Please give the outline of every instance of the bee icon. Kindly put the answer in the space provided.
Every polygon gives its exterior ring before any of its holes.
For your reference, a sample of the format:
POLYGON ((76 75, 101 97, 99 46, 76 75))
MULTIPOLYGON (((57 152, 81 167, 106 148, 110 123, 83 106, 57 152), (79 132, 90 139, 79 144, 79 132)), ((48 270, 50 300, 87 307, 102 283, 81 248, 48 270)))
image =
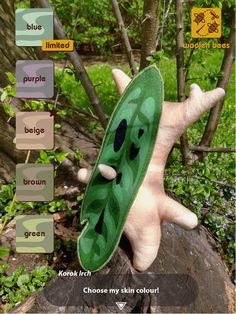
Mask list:
POLYGON ((205 23, 205 18, 204 20, 205 17, 204 13, 200 12, 201 13, 196 13, 194 14, 195 18, 194 23, 195 21, 198 25, 200 22, 205 23))
POLYGON ((211 19, 213 20, 219 18, 219 16, 215 14, 216 13, 212 10, 210 10, 211 15, 212 15, 211 19))
POLYGON ((211 33, 215 33, 213 32, 218 33, 219 32, 218 27, 220 25, 215 22, 211 24, 209 23, 207 24, 208 28, 208 32, 211 33))

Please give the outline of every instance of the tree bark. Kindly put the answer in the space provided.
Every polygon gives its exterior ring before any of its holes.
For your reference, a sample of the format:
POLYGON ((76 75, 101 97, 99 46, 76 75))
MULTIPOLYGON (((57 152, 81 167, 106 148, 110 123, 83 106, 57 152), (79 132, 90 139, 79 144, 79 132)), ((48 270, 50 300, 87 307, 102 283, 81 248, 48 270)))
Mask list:
POLYGON ((147 59, 147 57, 151 56, 155 53, 156 49, 157 24, 157 13, 159 5, 159 0, 144 0, 143 17, 141 35, 142 40, 141 51, 140 70, 148 66, 150 62, 147 59))
MULTIPOLYGON (((106 128, 107 122, 106 115, 104 110, 97 95, 95 88, 92 83, 84 67, 81 59, 76 50, 72 51, 74 52, 69 52, 67 53, 69 58, 75 69, 80 79, 81 83, 85 90, 86 94, 87 94, 96 113, 103 127, 106 128)), ((60 21, 57 16, 55 10, 54 12, 54 31, 57 38, 62 39, 67 39, 67 37, 63 27, 60 21)), ((47 0, 38 0, 37 3, 40 7, 47 8, 51 8, 51 6, 47 0)))
POLYGON ((169 17, 169 12, 172 4, 172 0, 169 0, 169 2, 167 7, 165 10, 165 1, 163 1, 163 15, 162 22, 160 26, 157 34, 156 47, 157 48, 162 49, 162 38, 163 36, 166 23, 169 17))
POLYGON ((129 39, 124 23, 119 6, 117 0, 112 0, 112 4, 113 8, 119 28, 121 32, 122 37, 124 44, 125 49, 126 51, 127 59, 129 63, 130 68, 133 75, 137 74, 137 68, 136 68, 133 54, 129 39))
MULTIPOLYGON (((218 81, 217 86, 223 88, 226 92, 228 86, 231 72, 234 60, 235 52, 235 13, 232 18, 231 29, 230 35, 228 41, 230 45, 230 48, 226 49, 225 50, 224 56, 221 68, 222 75, 218 81)), ((224 101, 223 101, 219 103, 218 103, 215 107, 211 109, 205 130, 201 140, 199 146, 210 146, 217 128, 219 122, 224 101)))
POLYGON ((14 0, 6 0, 0 2, 0 56, 1 54, 0 63, 1 72, 0 81, 0 86, 3 87, 9 83, 5 74, 8 71, 14 73, 15 71, 15 65, 17 60, 35 59, 36 55, 31 47, 20 47, 16 46, 15 41, 15 23, 14 4, 14 0))
MULTIPOLYGON (((211 152, 226 153, 232 153, 236 152, 236 147, 214 147, 214 148, 203 146, 198 146, 190 145, 189 147, 191 151, 200 152, 213 153, 211 152)), ((180 145, 175 143, 174 148, 180 148, 180 145)))
MULTIPOLYGON (((176 54, 177 70, 177 74, 178 96, 178 101, 183 102, 185 99, 185 85, 184 62, 184 52, 183 48, 184 42, 184 34, 183 17, 183 13, 182 0, 176 0, 175 5, 176 3, 176 54)), ((184 164, 191 164, 193 161, 193 157, 189 148, 188 138, 187 135, 187 130, 180 138, 182 158, 184 164)))

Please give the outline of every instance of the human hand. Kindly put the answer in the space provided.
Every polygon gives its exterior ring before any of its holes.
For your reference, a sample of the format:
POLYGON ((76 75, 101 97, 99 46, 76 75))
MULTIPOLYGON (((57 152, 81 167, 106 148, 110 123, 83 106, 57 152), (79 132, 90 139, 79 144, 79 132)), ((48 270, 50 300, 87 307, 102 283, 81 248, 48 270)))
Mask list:
MULTIPOLYGON (((184 102, 179 103, 167 102, 163 102, 162 112, 156 141, 153 153, 146 174, 131 208, 124 227, 124 232, 131 244, 133 252, 133 266, 140 271, 145 271, 153 262, 156 258, 160 243, 161 235, 161 223, 165 220, 175 223, 186 229, 191 229, 197 226, 197 219, 196 215, 182 205, 165 194, 163 182, 165 165, 168 155, 176 140, 187 128, 191 124, 198 120, 203 113, 212 107, 223 98, 225 93, 223 89, 219 88, 203 93, 197 84, 192 84, 190 88, 190 97, 184 102)), ((113 70, 113 76, 119 92, 121 95, 131 80, 126 74, 119 70, 113 70)), ((98 167, 102 176, 109 180, 116 178, 116 171, 110 166, 100 164, 98 167)), ((79 181, 87 184, 90 178, 92 171, 87 169, 80 169, 78 173, 79 181)))

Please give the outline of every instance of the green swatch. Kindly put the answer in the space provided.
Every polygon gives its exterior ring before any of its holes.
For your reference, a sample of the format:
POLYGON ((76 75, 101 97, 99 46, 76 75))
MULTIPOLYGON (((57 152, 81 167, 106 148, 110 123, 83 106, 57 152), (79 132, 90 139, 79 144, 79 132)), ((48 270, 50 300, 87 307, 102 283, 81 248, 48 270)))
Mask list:
POLYGON ((19 253, 49 253, 53 252, 54 248, 54 236, 53 223, 53 219, 51 215, 17 215, 16 218, 16 251, 19 253))

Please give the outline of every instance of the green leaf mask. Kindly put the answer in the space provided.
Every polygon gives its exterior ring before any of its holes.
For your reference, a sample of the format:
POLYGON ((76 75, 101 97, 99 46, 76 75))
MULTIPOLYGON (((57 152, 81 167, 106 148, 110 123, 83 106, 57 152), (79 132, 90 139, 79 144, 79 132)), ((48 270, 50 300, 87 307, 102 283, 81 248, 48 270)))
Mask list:
POLYGON ((131 82, 115 108, 106 131, 100 152, 89 183, 87 187, 81 211, 81 223, 87 223, 78 239, 78 254, 81 265, 85 270, 96 271, 102 268, 110 259, 119 242, 127 216, 146 173, 151 158, 157 135, 163 100, 163 82, 159 71, 153 64, 140 72, 131 82), (113 167, 118 174, 114 180, 108 180, 102 177, 98 169, 98 164, 104 164, 113 167))

